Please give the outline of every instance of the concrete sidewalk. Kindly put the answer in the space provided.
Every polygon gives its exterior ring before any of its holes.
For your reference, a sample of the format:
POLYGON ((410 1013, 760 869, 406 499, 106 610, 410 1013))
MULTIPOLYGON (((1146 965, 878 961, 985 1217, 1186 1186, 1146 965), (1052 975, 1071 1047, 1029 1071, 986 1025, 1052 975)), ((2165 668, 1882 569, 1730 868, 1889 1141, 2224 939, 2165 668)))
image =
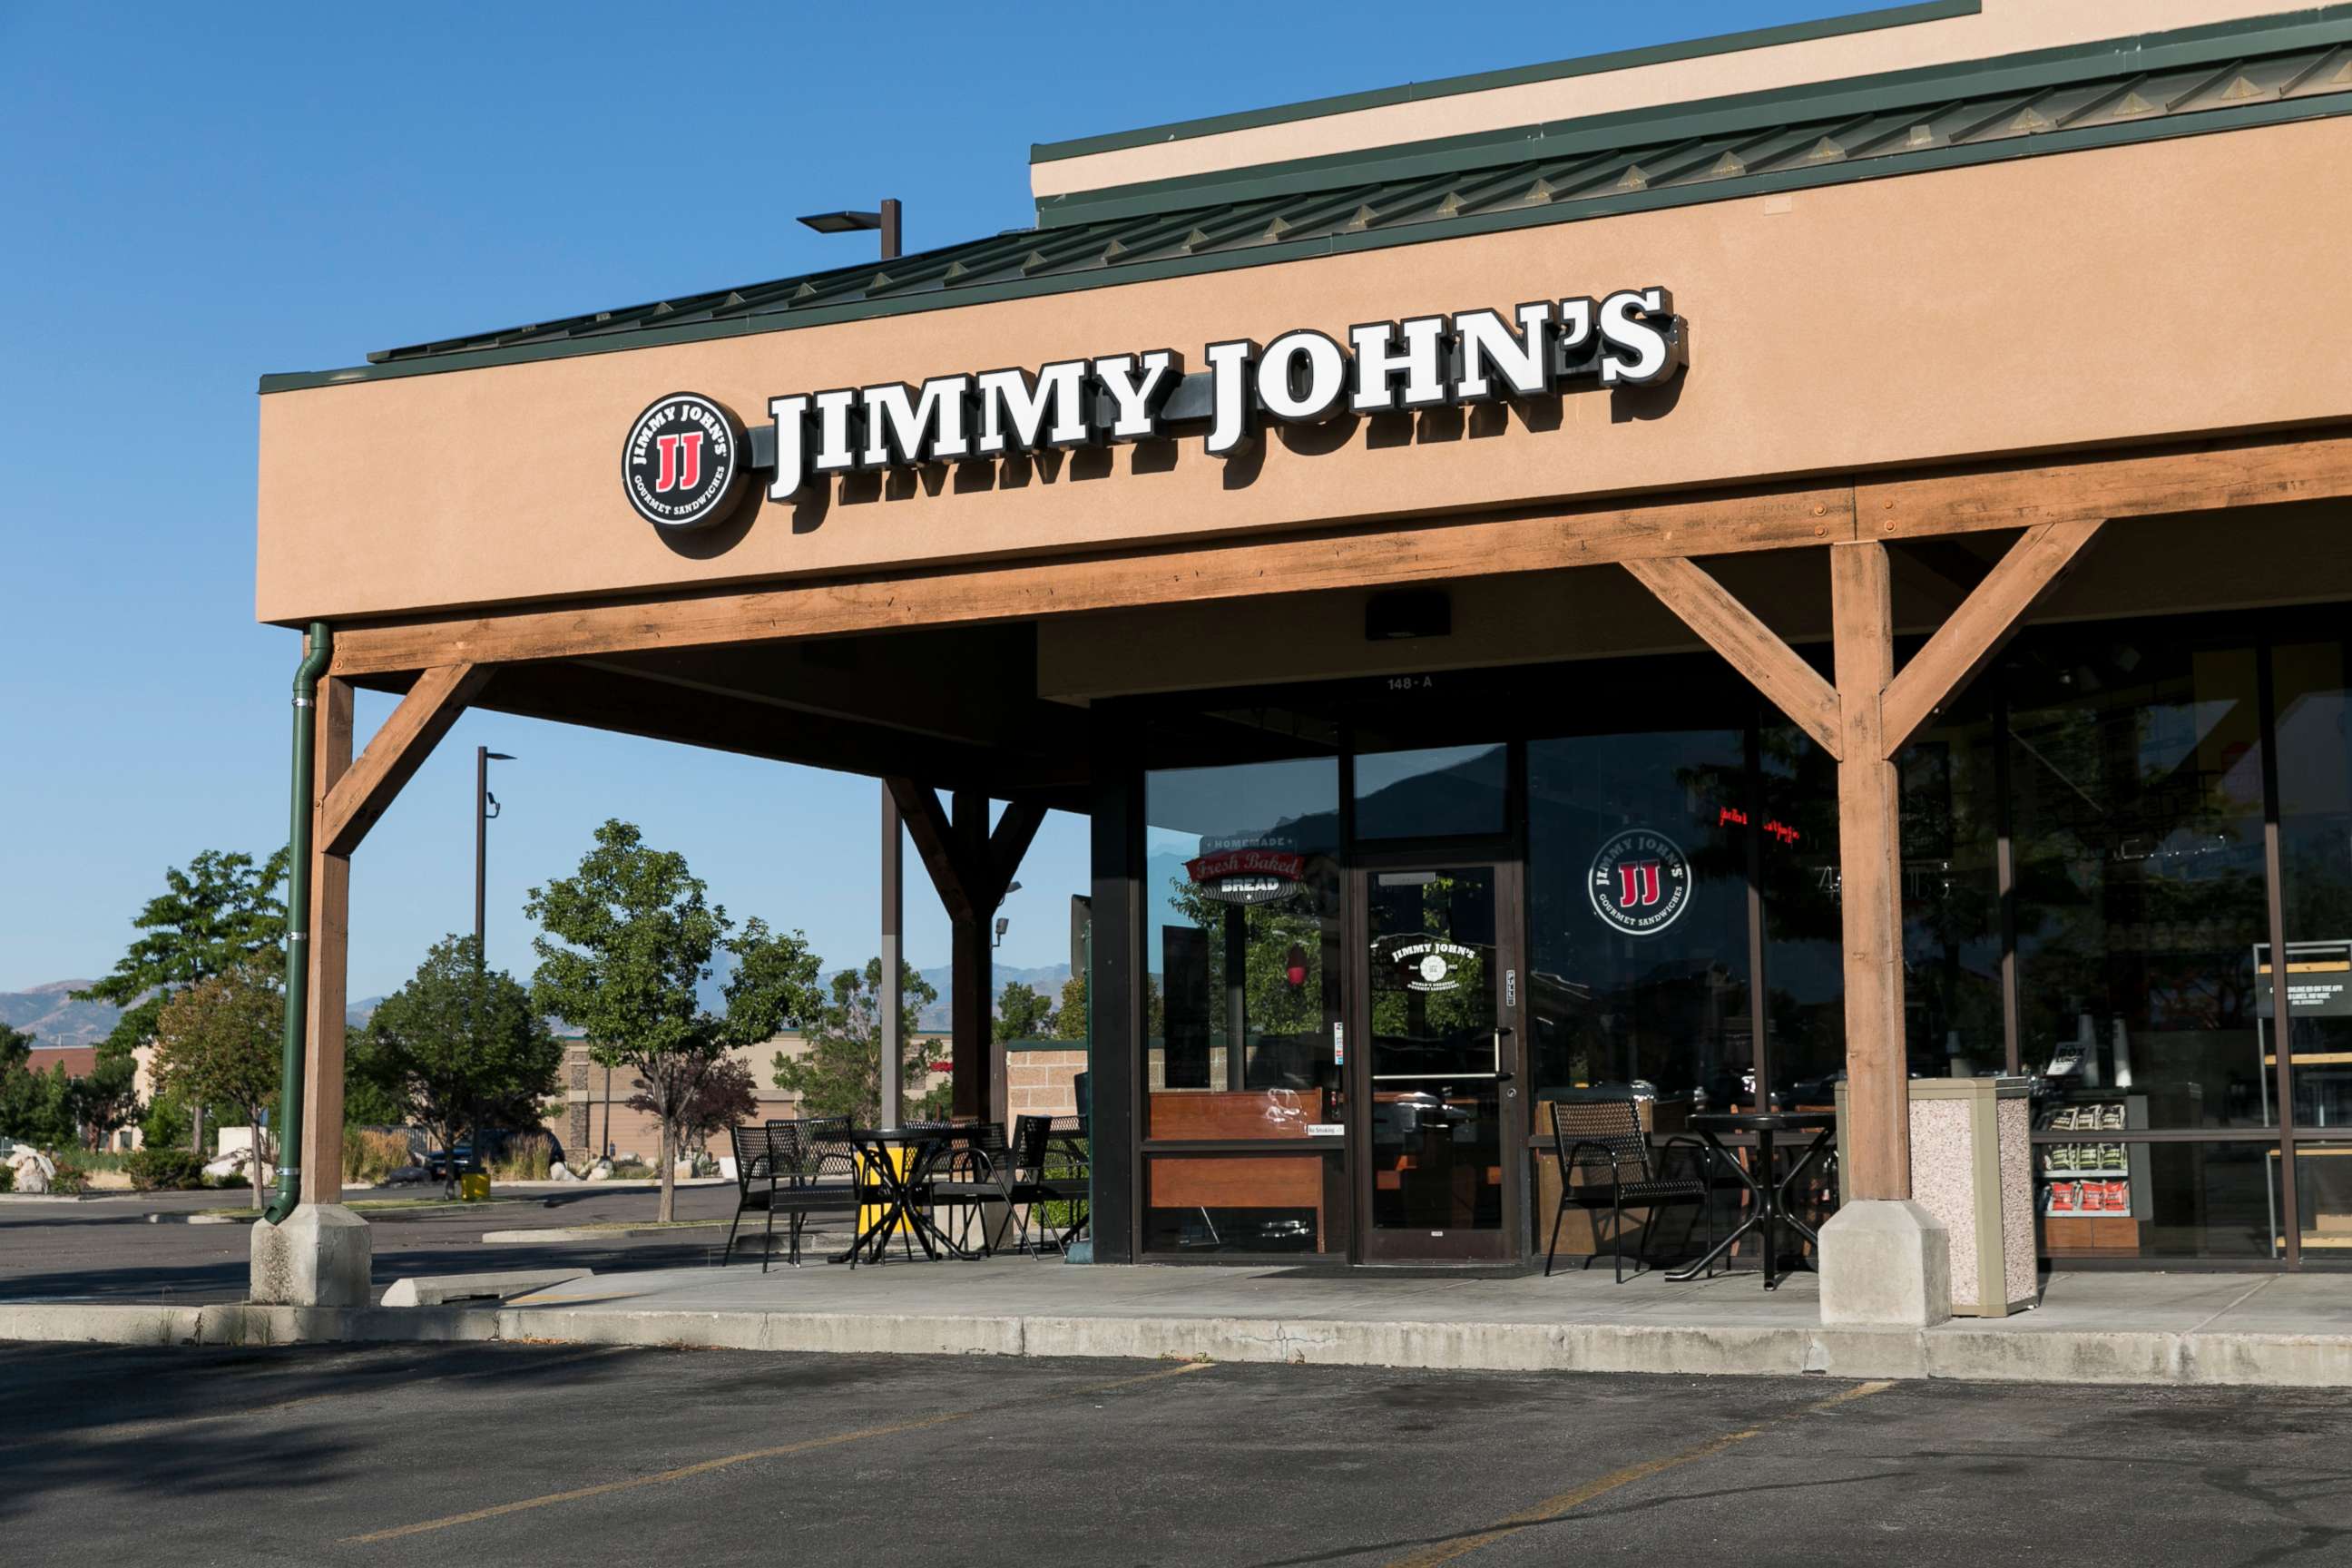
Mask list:
POLYGON ((877 1268, 733 1266, 599 1275, 492 1307, 327 1310, 241 1306, 0 1305, 0 1339, 267 1344, 320 1341, 478 1340, 679 1345, 824 1352, 1149 1357, 1490 1370, 1643 1372, 1680 1374, 1788 1374, 2107 1384, 2352 1386, 2352 1279, 2340 1276, 2090 1273, 2050 1277, 2042 1308, 2003 1320, 1958 1320, 1929 1331, 1823 1329, 1812 1278, 1801 1274, 1769 1294, 1751 1273, 1675 1285, 1654 1274, 1616 1286, 1601 1269, 1551 1278, 1452 1279, 1269 1267, 1083 1268, 1004 1257, 982 1263, 892 1263, 877 1268))

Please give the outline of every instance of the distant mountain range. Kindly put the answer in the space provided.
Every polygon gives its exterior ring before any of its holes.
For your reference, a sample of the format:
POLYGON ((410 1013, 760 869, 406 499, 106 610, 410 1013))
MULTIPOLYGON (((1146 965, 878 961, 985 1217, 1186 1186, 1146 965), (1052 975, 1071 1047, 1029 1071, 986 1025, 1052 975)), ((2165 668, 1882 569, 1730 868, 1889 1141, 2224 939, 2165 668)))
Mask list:
MULTIPOLYGON (((993 966, 992 996, 1000 995, 1006 984, 1024 983, 1056 1003, 1071 972, 1066 963, 1037 968, 1017 968, 1001 964, 993 966)), ((926 1030, 945 1031, 950 1027, 951 965, 941 965, 919 970, 919 975, 940 994, 937 1001, 919 1013, 919 1026, 926 1030)))
MULTIPOLYGON (((108 1037, 120 1016, 120 1009, 100 1001, 76 1001, 68 994, 92 984, 86 980, 64 980, 0 994, 0 1024, 32 1036, 40 1046, 92 1046, 108 1037)), ((1008 983, 1021 982, 1056 1000, 1070 973, 1066 963, 1036 968, 994 965, 993 993, 1000 993, 1008 983)), ((919 971, 939 993, 939 1000, 919 1013, 920 1028, 945 1031, 950 1026, 951 966, 943 964, 919 971)), ((351 1028, 363 1027, 383 998, 373 996, 349 1002, 345 1014, 351 1028)), ((721 1007, 720 978, 715 974, 703 999, 705 1006, 721 1007)))
MULTIPOLYGON (((37 985, 23 991, 0 993, 0 1024, 31 1036, 42 1047, 95 1046, 111 1034, 121 1010, 102 1001, 75 1001, 69 994, 92 984, 87 980, 65 980, 37 985)), ((362 1027, 383 998, 370 997, 350 1004, 346 1014, 352 1027, 362 1027)))
POLYGON ((87 980, 63 980, 13 993, 0 993, 0 1024, 32 1036, 40 1046, 82 1047, 95 1045, 110 1034, 121 1011, 108 1003, 75 1001, 68 994, 92 984, 87 980))
MULTIPOLYGON (((92 1047, 111 1034, 123 1009, 105 1002, 77 1002, 68 994, 89 985, 89 980, 49 980, 48 984, 16 992, 0 992, 0 1023, 31 1036, 44 1047, 92 1047)), ((1058 1001, 1064 983, 1071 977, 1068 963, 1046 963, 1044 969, 1013 969, 1011 963, 996 963, 995 993, 1017 981, 1058 1001)), ((919 1026, 927 1030, 947 1030, 949 986, 955 973, 946 963, 919 972, 939 994, 939 1001, 919 1012, 919 1026)), ((365 1028, 384 996, 363 996, 342 1009, 353 1030, 365 1028)), ((704 988, 703 1007, 720 1008, 728 1005, 719 991, 723 979, 715 974, 704 988)), ((574 1032, 558 1027, 561 1036, 574 1032)))

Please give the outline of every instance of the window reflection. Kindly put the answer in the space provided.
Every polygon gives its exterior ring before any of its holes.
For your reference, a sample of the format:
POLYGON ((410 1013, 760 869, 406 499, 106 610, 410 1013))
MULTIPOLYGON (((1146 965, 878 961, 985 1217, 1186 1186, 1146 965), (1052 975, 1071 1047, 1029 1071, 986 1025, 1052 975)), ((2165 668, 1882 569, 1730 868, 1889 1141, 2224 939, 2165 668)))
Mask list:
POLYGON ((1531 1063, 1538 1102, 1597 1083, 1644 1083, 1663 1097, 1703 1100, 1717 1108, 1749 1103, 1753 1093, 1746 939, 1748 921, 1743 731, 1727 729, 1590 736, 1535 742, 1528 745, 1531 1063), (1638 922, 1669 904, 1677 860, 1685 889, 1669 921, 1643 929, 1638 922), (1628 833, 1655 835, 1655 845, 1618 842, 1628 833))
POLYGON ((2159 1130, 2268 1123, 2255 1020, 2253 946, 2265 935, 2262 769, 2254 650, 2245 644, 2206 646, 2159 637, 2100 635, 2029 643, 2011 666, 2011 754, 2022 1064, 2062 1097, 2097 1097, 2119 1090, 2136 1101, 2133 1124, 2159 1130))
POLYGON ((1353 794, 1356 835, 1364 839, 1499 835, 1507 828, 1507 747, 1500 744, 1361 752, 1355 762, 1353 794))
MULTIPOLYGON (((2352 692, 2347 692, 2344 643, 2333 639, 2282 643, 2273 652, 2283 899, 2285 917, 2294 1119, 2299 1126, 2334 1128, 2352 1123, 2352 692)), ((2266 942, 2258 952, 2258 1020, 2267 1057, 2278 1047, 2270 999, 2269 954, 2266 942)))
POLYGON ((1148 1134, 1156 1139, 1213 1140, 1311 1137, 1310 1128, 1333 1122, 1338 1078, 1331 1038, 1339 1001, 1338 763, 1323 758, 1152 772, 1146 783, 1146 849, 1150 924, 1146 984, 1148 1134))

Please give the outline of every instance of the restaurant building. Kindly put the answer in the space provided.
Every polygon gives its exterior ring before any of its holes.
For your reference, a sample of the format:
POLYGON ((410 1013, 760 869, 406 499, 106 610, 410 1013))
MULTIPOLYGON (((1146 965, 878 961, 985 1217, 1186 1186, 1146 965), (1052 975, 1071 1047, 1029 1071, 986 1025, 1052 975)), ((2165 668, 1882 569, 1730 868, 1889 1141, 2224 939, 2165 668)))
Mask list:
POLYGON ((1911 1203, 1906 1082, 1994 1073, 2034 1078, 2038 1236, 2053 1259, 2297 1270, 2352 1257, 2352 9, 2194 0, 1937 0, 1832 20, 1036 147, 1034 226, 873 263, 405 347, 261 384, 258 617, 310 632, 320 684, 311 769, 307 1136, 338 1127, 349 857, 425 752, 467 704, 877 776, 956 923, 956 1105, 1002 1114, 1006 1079, 986 1039, 987 923, 1045 810, 1089 816, 1095 1261, 1302 1255, 1365 1264, 1508 1263, 1543 1251, 1549 1099, 1633 1085, 1663 1121, 1700 1109, 1845 1104, 1843 1208, 1822 1264, 1923 1280, 1942 1241, 1911 1203), (354 762, 352 689, 405 694, 354 762))

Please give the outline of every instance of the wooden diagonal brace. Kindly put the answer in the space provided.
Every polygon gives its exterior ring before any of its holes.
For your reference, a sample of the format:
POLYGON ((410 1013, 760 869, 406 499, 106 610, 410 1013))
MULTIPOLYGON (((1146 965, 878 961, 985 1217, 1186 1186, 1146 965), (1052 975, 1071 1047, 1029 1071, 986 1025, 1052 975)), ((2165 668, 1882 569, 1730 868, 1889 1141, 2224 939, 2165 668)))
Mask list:
POLYGON ((884 782, 897 801, 904 826, 952 921, 971 919, 981 868, 971 864, 934 789, 908 777, 887 777, 884 782))
POLYGON ((1045 805, 1033 799, 1009 800, 988 841, 991 908, 1001 902, 1047 812, 1045 805))
POLYGON ((318 838, 326 855, 350 856, 488 680, 491 668, 463 661, 425 670, 358 759, 324 796, 318 838))
POLYGON ((1937 708, 1979 673, 2018 629, 2025 615, 2068 571, 2100 529, 2100 519, 2040 524, 2028 529, 1954 613, 1886 686, 1882 703, 1882 727, 1877 742, 1890 759, 1929 721, 1937 708))
POLYGON ((1622 564, 1666 607, 1755 685, 1775 705, 1833 758, 1843 756, 1844 740, 1838 690, 1707 573, 1687 557, 1622 561, 1622 564))

